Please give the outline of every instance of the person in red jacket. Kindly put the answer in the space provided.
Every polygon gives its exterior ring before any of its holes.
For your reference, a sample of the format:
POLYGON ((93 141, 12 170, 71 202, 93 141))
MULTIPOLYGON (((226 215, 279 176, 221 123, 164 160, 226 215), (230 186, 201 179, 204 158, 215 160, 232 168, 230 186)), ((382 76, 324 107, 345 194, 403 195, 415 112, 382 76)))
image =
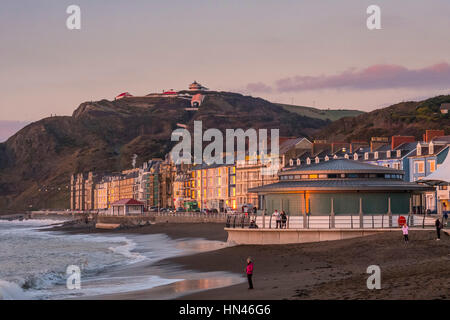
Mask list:
POLYGON ((247 261, 246 271, 249 287, 248 289, 253 289, 253 284, 252 280, 253 270, 254 265, 251 258, 249 257, 248 256, 247 261))

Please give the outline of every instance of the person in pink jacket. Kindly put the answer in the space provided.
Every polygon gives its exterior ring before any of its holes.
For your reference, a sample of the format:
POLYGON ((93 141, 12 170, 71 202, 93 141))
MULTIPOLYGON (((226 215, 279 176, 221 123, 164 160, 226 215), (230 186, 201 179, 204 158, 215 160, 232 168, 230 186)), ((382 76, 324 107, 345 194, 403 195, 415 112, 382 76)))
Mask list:
POLYGON ((409 239, 408 237, 409 229, 406 223, 402 226, 402 230, 405 243, 408 243, 409 239))
POLYGON ((249 257, 248 256, 247 261, 246 271, 248 282, 249 288, 247 289, 253 289, 253 284, 252 280, 253 270, 254 265, 251 258, 249 257))

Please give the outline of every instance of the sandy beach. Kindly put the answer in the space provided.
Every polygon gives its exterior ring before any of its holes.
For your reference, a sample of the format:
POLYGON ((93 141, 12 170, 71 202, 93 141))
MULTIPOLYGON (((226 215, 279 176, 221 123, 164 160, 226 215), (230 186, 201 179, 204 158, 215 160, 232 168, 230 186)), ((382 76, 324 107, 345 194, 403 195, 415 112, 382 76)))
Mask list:
MULTIPOLYGON (((443 232, 441 241, 435 241, 435 231, 410 231, 410 244, 404 245, 400 229, 398 233, 389 233, 347 240, 301 244, 260 246, 236 246, 198 254, 171 258, 159 261, 156 266, 163 270, 176 268, 180 270, 202 272, 226 272, 244 276, 245 259, 250 255, 255 261, 254 290, 248 290, 245 282, 233 285, 204 291, 193 281, 187 281, 181 286, 189 289, 190 294, 175 297, 179 299, 201 300, 216 299, 220 300, 237 299, 277 299, 450 299, 450 237, 443 232), (366 272, 369 265, 378 265, 381 269, 381 290, 368 290, 365 282, 369 276, 366 272)), ((202 238, 210 240, 226 241, 226 233, 221 224, 159 224, 112 232, 136 234, 164 233, 174 239, 189 238, 202 238)), ((176 285, 172 284, 147 291, 97 297, 108 299, 156 299, 159 292, 167 294, 176 291, 176 285)), ((97 232, 99 231, 76 228, 64 227, 66 232, 97 232)), ((225 283, 216 283, 219 287, 225 283)))

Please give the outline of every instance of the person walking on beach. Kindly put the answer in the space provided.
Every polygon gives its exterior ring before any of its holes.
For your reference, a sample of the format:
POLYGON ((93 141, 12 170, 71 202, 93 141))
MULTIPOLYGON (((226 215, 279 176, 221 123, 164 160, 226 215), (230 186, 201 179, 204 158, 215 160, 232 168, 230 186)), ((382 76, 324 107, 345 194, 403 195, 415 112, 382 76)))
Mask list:
POLYGON ((253 269, 254 265, 251 258, 249 256, 247 259, 246 273, 248 281, 248 285, 249 285, 248 289, 253 289, 253 281, 252 283, 253 269))
POLYGON ((443 227, 442 223, 441 223, 439 219, 440 218, 436 219, 435 223, 437 235, 437 239, 435 240, 439 241, 440 239, 440 231, 443 227))
POLYGON ((276 223, 276 227, 277 229, 279 225, 281 229, 281 218, 280 214, 276 209, 272 216, 275 219, 276 223))
POLYGON ((405 223, 402 228, 403 235, 405 243, 406 244, 408 243, 409 239, 408 235, 409 231, 409 229, 406 223, 405 223))

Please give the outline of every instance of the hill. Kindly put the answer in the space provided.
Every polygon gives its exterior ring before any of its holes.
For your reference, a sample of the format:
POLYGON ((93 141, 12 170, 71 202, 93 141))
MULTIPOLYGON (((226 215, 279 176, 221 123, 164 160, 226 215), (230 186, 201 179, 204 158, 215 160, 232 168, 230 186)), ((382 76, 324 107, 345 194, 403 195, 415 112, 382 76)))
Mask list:
POLYGON ((69 192, 68 187, 70 175, 74 173, 91 171, 104 172, 118 171, 130 168, 132 155, 138 154, 137 165, 153 157, 162 157, 174 146, 170 139, 172 131, 177 128, 177 123, 185 124, 192 129, 194 120, 203 120, 203 129, 212 128, 224 129, 251 128, 280 128, 280 136, 310 136, 319 129, 325 126, 329 122, 298 115, 288 111, 277 105, 262 99, 225 92, 208 92, 199 111, 186 111, 185 107, 190 107, 190 101, 185 99, 161 97, 132 97, 114 101, 105 100, 82 103, 74 112, 72 116, 46 118, 26 126, 0 146, 0 211, 45 208, 66 208, 69 204, 69 192))
POLYGON ((319 109, 311 107, 291 105, 287 104, 278 104, 286 110, 304 116, 317 119, 335 121, 345 117, 354 117, 365 113, 365 112, 357 110, 338 109, 334 110, 330 109, 319 109))
POLYGON ((445 130, 446 134, 450 134, 450 121, 449 114, 443 115, 439 110, 442 103, 450 102, 450 95, 442 95, 422 101, 415 101, 403 102, 384 108, 351 118, 343 118, 332 123, 317 133, 315 137, 321 139, 328 139, 336 141, 368 140, 373 136, 383 136, 387 137, 395 135, 411 135, 416 137, 416 139, 422 139, 422 135, 426 129, 440 129, 445 130))

